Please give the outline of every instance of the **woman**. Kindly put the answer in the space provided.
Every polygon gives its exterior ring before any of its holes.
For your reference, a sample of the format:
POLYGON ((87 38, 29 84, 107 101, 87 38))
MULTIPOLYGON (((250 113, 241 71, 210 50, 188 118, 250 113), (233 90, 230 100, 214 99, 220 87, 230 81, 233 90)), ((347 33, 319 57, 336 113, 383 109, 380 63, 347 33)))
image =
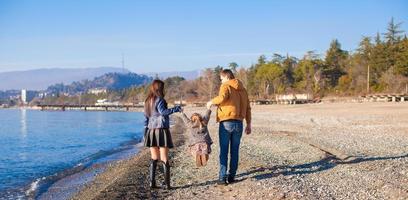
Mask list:
POLYGON ((180 106, 168 109, 166 100, 164 98, 164 82, 160 80, 154 80, 151 85, 149 93, 145 101, 144 111, 145 117, 145 123, 144 146, 149 147, 151 154, 151 160, 149 168, 150 180, 150 187, 155 189, 156 185, 155 177, 157 164, 159 158, 162 163, 163 167, 166 189, 170 189, 170 167, 169 163, 168 154, 169 148, 173 148, 173 144, 169 127, 170 124, 169 115, 182 110, 180 106))

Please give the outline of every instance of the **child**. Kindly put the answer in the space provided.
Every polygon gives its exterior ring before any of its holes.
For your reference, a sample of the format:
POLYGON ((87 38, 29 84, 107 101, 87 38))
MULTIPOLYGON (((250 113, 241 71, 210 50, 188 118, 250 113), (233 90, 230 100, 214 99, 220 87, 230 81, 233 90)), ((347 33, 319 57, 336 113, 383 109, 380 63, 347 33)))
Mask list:
POLYGON ((211 148, 210 146, 213 142, 209 134, 207 127, 208 122, 211 114, 211 110, 207 109, 205 116, 201 116, 200 114, 196 113, 192 114, 192 115, 189 119, 182 110, 182 117, 186 125, 188 136, 189 134, 189 150, 193 156, 196 162, 196 167, 205 166, 209 158, 209 154, 211 153, 211 148))

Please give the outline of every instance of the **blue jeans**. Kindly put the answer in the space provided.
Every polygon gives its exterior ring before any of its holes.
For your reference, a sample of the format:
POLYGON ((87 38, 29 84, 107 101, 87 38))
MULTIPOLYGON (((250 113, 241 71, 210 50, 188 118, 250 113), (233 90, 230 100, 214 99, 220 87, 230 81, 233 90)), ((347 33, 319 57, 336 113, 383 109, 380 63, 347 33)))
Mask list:
POLYGON ((239 148, 243 130, 243 125, 242 121, 236 120, 228 120, 220 122, 219 127, 219 142, 220 150, 219 161, 220 165, 219 178, 221 180, 225 180, 229 176, 233 178, 236 174, 238 168, 239 152, 239 148), (227 176, 228 154, 230 149, 230 158, 229 173, 227 176))

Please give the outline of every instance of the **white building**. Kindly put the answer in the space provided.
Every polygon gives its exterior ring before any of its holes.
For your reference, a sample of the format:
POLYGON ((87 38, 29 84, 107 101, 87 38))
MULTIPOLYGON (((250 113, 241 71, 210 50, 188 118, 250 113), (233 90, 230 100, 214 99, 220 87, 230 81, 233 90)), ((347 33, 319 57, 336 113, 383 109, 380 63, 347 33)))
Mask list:
POLYGON ((27 104, 27 91, 24 89, 22 89, 21 92, 21 99, 24 104, 27 104))
POLYGON ((96 105, 101 104, 101 105, 109 101, 106 100, 108 99, 97 99, 97 101, 96 105))
POLYGON ((106 99, 98 99, 96 103, 94 104, 97 106, 116 106, 121 104, 117 101, 113 102, 110 102, 106 99))
POLYGON ((42 92, 38 94, 38 97, 43 98, 44 98, 48 95, 47 92, 42 92))
POLYGON ((88 92, 90 94, 96 94, 94 95, 102 94, 107 92, 107 89, 105 88, 91 88, 93 89, 89 89, 88 92))
POLYGON ((181 100, 178 100, 174 101, 174 104, 179 105, 186 105, 187 103, 187 102, 183 100, 179 101, 181 100))

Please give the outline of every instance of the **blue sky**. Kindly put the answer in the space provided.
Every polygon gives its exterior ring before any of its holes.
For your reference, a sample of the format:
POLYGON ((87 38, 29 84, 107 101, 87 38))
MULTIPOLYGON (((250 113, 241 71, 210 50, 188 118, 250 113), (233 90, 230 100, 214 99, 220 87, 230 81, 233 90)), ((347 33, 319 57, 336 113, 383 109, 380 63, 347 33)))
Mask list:
POLYGON ((121 66, 121 53, 125 54, 125 67, 135 72, 182 71, 225 65, 233 61, 247 67, 254 63, 259 55, 264 54, 269 56, 273 53, 289 54, 300 57, 307 51, 314 50, 323 55, 331 40, 337 38, 345 50, 354 50, 363 35, 373 36, 377 32, 385 32, 387 24, 393 16, 397 22, 403 22, 402 29, 408 31, 408 1, 374 0, 353 1, 349 0, 325 1, 312 0, 306 1, 295 0, 277 1, 220 1, 195 1, 191 0, 179 1, 162 1, 148 0, 144 1, 106 0, 61 1, 27 0, 0 0, 0 72, 7 71, 58 67, 62 68, 75 67, 121 66))

